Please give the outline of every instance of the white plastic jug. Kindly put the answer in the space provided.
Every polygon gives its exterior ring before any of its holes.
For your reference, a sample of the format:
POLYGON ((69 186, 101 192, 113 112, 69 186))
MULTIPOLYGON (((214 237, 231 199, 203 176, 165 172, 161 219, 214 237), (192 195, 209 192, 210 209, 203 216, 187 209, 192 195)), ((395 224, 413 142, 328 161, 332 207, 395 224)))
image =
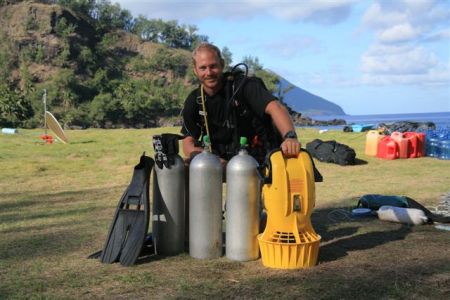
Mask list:
POLYGON ((5 134, 14 134, 18 133, 17 129, 13 128, 2 128, 2 133, 5 134))
POLYGON ((381 206, 377 212, 378 216, 380 220, 395 222, 413 225, 421 225, 427 222, 428 220, 423 211, 419 209, 410 208, 406 208, 391 206, 381 206))

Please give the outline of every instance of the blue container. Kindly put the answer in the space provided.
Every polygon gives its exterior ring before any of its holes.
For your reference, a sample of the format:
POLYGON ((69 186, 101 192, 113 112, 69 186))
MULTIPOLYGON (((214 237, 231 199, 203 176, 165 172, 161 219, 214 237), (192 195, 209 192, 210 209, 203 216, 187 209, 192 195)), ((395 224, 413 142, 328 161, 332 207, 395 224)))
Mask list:
POLYGON ((443 140, 439 142, 439 158, 445 160, 450 160, 450 140, 443 140))
POLYGON ((362 132, 367 131, 371 129, 373 129, 374 125, 372 124, 353 124, 351 125, 353 132, 362 132))
POLYGON ((426 142, 426 156, 433 157, 439 157, 440 153, 440 140, 437 138, 428 138, 426 142))

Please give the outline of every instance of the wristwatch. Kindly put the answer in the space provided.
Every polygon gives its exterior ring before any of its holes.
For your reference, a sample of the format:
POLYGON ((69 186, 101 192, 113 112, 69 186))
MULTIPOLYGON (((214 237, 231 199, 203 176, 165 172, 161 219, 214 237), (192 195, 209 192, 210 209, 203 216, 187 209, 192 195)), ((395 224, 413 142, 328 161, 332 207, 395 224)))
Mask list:
POLYGON ((295 131, 291 130, 292 131, 289 131, 285 134, 283 138, 284 140, 290 138, 297 139, 297 135, 295 131))

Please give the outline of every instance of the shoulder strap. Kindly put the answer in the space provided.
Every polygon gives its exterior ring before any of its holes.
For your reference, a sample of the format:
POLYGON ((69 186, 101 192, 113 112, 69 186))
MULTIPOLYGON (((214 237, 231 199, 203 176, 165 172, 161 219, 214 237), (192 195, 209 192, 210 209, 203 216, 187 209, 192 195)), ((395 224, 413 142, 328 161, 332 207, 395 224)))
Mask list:
POLYGON ((238 149, 240 137, 238 133, 238 127, 239 127, 236 107, 239 103, 238 94, 241 89, 246 83, 247 77, 241 70, 233 68, 236 71, 228 72, 224 73, 225 83, 225 96, 226 100, 225 113, 225 126, 233 130, 233 148, 238 149))

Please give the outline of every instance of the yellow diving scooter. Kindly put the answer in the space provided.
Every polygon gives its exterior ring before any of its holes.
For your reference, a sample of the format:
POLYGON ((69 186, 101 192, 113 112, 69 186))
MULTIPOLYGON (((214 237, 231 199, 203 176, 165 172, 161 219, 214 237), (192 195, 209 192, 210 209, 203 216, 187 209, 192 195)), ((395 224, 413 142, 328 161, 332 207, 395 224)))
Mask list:
POLYGON ((267 222, 264 232, 258 235, 258 239, 261 253, 262 262, 264 266, 273 268, 290 269, 306 268, 316 265, 321 237, 314 230, 311 223, 311 216, 315 203, 315 169, 311 157, 307 152, 302 150, 296 158, 284 158, 281 151, 277 150, 269 154, 263 170, 265 181, 262 191, 264 205, 267 212, 267 222))

